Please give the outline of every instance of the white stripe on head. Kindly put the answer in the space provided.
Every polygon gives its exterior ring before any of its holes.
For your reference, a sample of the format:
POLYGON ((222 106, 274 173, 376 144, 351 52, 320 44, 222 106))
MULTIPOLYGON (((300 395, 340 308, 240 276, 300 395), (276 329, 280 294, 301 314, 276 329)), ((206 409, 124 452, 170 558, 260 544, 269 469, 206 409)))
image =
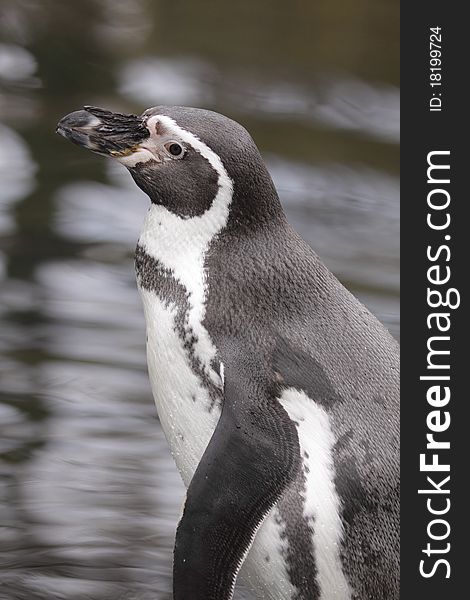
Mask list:
POLYGON ((217 353, 207 331, 202 324, 205 315, 206 289, 206 275, 204 269, 205 256, 211 242, 227 224, 233 193, 233 184, 219 156, 198 138, 188 131, 180 127, 172 118, 162 115, 154 115, 147 120, 147 127, 154 131, 157 122, 162 123, 166 131, 190 146, 208 161, 218 175, 218 189, 212 204, 203 214, 189 218, 185 218, 171 212, 165 206, 152 204, 145 220, 139 241, 149 255, 158 260, 163 266, 171 271, 173 275, 186 289, 190 308, 188 318, 188 323, 197 339, 195 346, 196 355, 205 367, 206 371, 216 384, 221 384, 221 375, 213 371, 211 363, 217 353))
POLYGON ((159 115, 151 116, 147 121, 147 128, 153 133, 158 122, 165 126, 165 131, 175 135, 184 142, 190 145, 207 160, 219 175, 219 187, 225 183, 232 183, 219 156, 204 143, 195 135, 179 126, 173 119, 167 116, 159 115))
POLYGON ((327 412, 304 393, 294 388, 289 388, 283 392, 280 402, 292 420, 296 422, 303 464, 309 468, 305 473, 306 485, 304 517, 312 521, 314 557, 318 572, 318 581, 320 589, 320 600, 351 600, 351 591, 342 569, 339 551, 343 533, 343 528, 340 513, 340 502, 335 488, 334 479, 333 448, 335 441, 327 412))

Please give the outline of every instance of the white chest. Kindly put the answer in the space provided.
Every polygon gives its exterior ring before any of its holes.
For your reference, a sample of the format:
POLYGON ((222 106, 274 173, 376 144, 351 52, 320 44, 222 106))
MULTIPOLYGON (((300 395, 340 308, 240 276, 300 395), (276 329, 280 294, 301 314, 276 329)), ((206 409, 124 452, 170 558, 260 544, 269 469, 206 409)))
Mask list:
POLYGON ((159 298, 156 292, 141 289, 147 328, 147 356, 150 381, 160 421, 175 462, 187 487, 214 430, 220 415, 220 408, 213 404, 208 391, 201 380, 200 376, 195 372, 183 340, 178 330, 178 307, 159 298))
POLYGON ((215 205, 200 217, 184 219, 168 211, 163 206, 151 206, 144 224, 138 245, 141 260, 136 260, 138 284, 142 295, 147 331, 147 353, 150 381, 161 424, 178 468, 187 486, 214 431, 220 414, 220 403, 223 387, 216 347, 204 325, 207 296, 207 285, 204 261, 210 242, 226 220, 228 210, 225 205, 215 205))

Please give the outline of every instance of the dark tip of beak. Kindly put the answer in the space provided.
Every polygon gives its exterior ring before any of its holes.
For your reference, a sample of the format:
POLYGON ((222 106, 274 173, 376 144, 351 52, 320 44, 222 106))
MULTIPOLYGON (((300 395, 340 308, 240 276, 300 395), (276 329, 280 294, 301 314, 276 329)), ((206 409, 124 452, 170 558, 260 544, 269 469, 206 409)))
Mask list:
POLYGON ((85 141, 85 136, 86 132, 91 130, 94 119, 93 115, 84 110, 79 111, 75 111, 62 118, 57 125, 56 132, 70 140, 79 143, 78 139, 85 141))
POLYGON ((110 155, 118 155, 127 151, 147 138, 150 134, 141 117, 111 112, 97 107, 85 106, 83 110, 72 112, 61 119, 57 125, 56 132, 76 144, 101 154, 110 155))

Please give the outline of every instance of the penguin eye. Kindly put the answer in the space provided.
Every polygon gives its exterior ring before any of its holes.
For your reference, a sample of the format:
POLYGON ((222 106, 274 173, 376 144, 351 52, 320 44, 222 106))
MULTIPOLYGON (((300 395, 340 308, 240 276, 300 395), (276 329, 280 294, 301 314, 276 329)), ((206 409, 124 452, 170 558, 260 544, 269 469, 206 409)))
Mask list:
POLYGON ((170 141, 166 143, 165 142, 164 146, 167 151, 175 158, 182 158, 184 154, 184 150, 183 146, 179 143, 175 141, 170 141))

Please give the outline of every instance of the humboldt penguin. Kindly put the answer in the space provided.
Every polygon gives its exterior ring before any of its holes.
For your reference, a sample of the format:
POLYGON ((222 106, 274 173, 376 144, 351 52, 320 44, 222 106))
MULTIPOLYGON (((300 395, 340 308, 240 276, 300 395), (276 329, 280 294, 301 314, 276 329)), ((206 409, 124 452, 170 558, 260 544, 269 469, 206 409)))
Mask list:
POLYGON ((151 198, 135 254, 136 273, 146 318, 148 370, 159 418, 187 491, 183 512, 176 534, 173 577, 174 600, 230 600, 238 574, 260 600, 399 600, 399 462, 398 345, 376 318, 342 286, 288 222, 267 169, 251 136, 239 123, 212 111, 184 107, 156 106, 139 116, 124 115, 88 106, 61 119, 57 131, 82 147, 117 160, 128 169, 136 184, 151 198))

